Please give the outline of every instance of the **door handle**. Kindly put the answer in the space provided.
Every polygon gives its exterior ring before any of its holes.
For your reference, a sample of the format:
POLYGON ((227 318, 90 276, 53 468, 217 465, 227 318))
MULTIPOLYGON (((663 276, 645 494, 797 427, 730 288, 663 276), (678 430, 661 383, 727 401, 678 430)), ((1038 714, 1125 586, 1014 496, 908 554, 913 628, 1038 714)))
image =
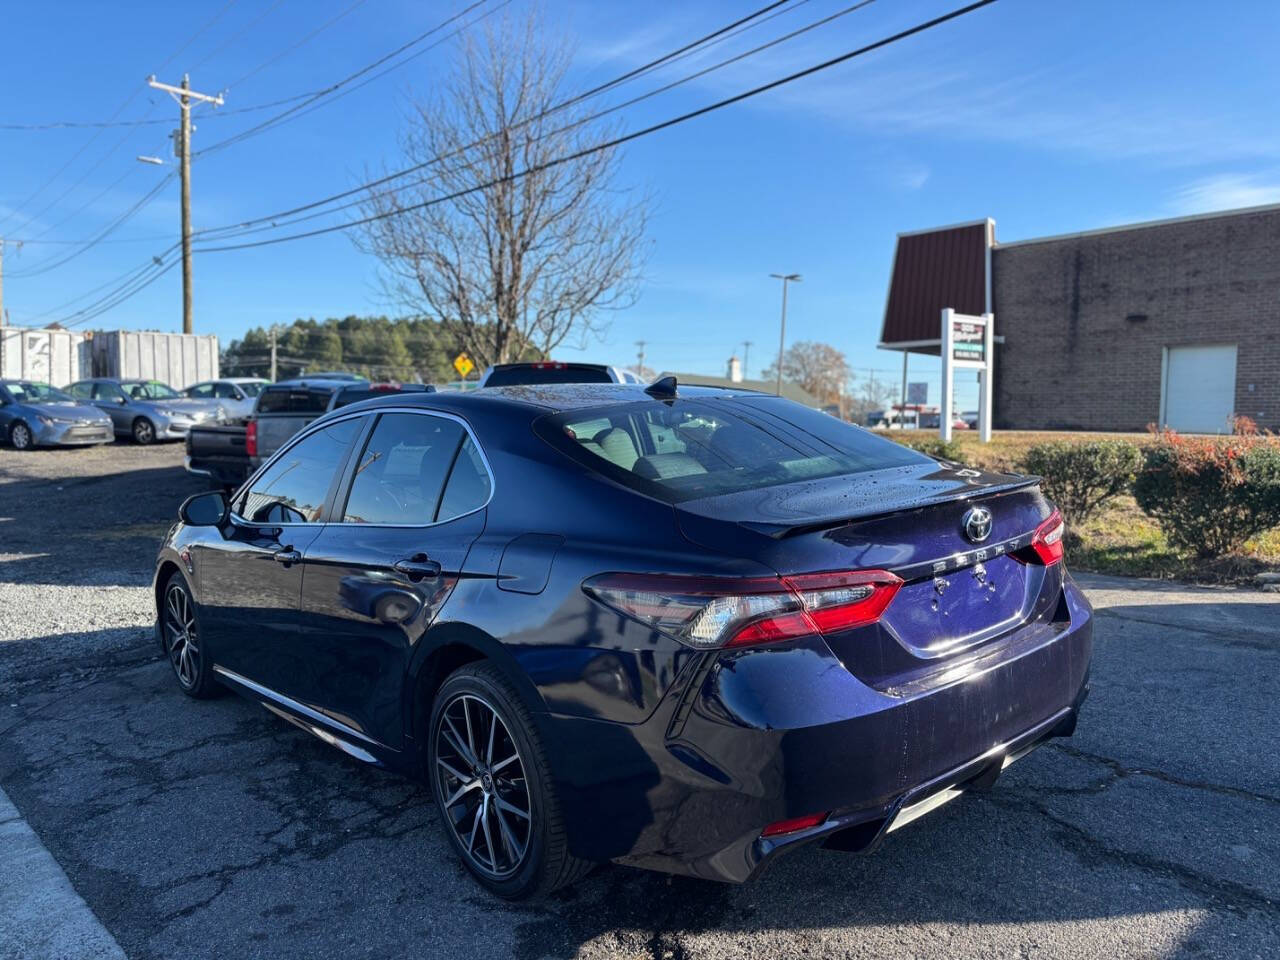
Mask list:
POLYGON ((437 577, 441 574, 442 568, 440 563, 427 558, 425 554, 417 554, 410 558, 399 560, 393 564, 393 568, 398 572, 408 577, 415 582, 426 577, 432 578, 437 577))
POLYGON ((302 559, 299 551, 290 548, 286 548, 272 554, 273 559, 286 565, 298 562, 302 559))

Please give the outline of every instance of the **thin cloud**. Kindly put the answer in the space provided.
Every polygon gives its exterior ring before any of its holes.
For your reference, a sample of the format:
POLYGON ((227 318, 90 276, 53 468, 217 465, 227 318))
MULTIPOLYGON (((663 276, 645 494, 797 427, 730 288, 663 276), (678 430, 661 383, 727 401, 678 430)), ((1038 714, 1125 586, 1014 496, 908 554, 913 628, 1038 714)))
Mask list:
POLYGON ((1231 174, 1221 174, 1195 181, 1184 186, 1175 193, 1172 206, 1179 213, 1190 214, 1280 203, 1280 178, 1267 178, 1257 175, 1231 174))

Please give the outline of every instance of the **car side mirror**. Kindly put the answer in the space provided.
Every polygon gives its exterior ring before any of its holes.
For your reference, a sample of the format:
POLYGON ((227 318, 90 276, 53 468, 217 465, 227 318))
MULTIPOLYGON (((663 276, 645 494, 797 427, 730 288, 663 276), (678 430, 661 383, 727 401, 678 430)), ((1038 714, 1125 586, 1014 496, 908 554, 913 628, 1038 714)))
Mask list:
POLYGON ((120 405, 125 405, 128 403, 128 399, 123 396, 118 396, 115 398, 115 402, 120 405))
POLYGON ((226 494, 221 491, 212 491, 193 495, 185 500, 179 510, 180 519, 186 524, 192 526, 220 526, 226 521, 229 511, 229 504, 226 494))

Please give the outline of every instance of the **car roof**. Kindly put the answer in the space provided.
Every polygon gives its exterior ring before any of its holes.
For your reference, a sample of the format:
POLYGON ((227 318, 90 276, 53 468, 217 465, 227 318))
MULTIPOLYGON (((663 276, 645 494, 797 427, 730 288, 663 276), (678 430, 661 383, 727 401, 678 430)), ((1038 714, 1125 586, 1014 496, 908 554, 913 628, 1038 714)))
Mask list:
POLYGON ((357 386, 368 382, 352 381, 347 379, 299 378, 268 384, 267 389, 301 390, 314 388, 321 390, 331 390, 357 386))
MULTIPOLYGON (((345 413, 387 406, 424 406, 463 413, 468 409, 508 407, 534 411, 555 413, 655 399, 644 385, 615 383, 561 383, 555 384, 521 385, 484 388, 471 391, 440 391, 432 393, 390 393, 341 408, 345 413)), ((712 387, 690 385, 677 387, 677 399, 726 399, 736 397, 770 397, 774 395, 747 389, 712 387)))

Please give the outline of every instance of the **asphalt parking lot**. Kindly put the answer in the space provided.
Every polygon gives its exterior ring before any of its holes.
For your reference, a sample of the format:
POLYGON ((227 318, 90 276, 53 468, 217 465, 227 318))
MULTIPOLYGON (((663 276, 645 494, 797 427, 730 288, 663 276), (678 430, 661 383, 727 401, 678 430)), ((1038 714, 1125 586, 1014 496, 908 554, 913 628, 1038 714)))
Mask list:
MULTIPOLYGON (((202 487, 181 471, 182 448, 116 446, 23 454, 0 448, 0 785, 110 936, 80 945, 81 955, 145 957, 201 956, 338 957, 444 956, 721 958, 726 957, 1280 957, 1280 595, 1081 576, 1097 611, 1093 692, 1075 738, 1042 748, 1010 769, 990 793, 968 796, 894 835, 875 856, 861 858, 812 848, 784 860, 754 885, 731 887, 606 866, 546 904, 511 906, 484 895, 449 853, 425 789, 347 758, 235 696, 196 704, 181 695, 150 641, 149 577, 154 550, 183 496, 202 487)), ((0 911, 20 908, 25 878, 18 863, 0 861, 0 911)), ((0 956, 33 956, 16 919, 0 916, 0 956)))

